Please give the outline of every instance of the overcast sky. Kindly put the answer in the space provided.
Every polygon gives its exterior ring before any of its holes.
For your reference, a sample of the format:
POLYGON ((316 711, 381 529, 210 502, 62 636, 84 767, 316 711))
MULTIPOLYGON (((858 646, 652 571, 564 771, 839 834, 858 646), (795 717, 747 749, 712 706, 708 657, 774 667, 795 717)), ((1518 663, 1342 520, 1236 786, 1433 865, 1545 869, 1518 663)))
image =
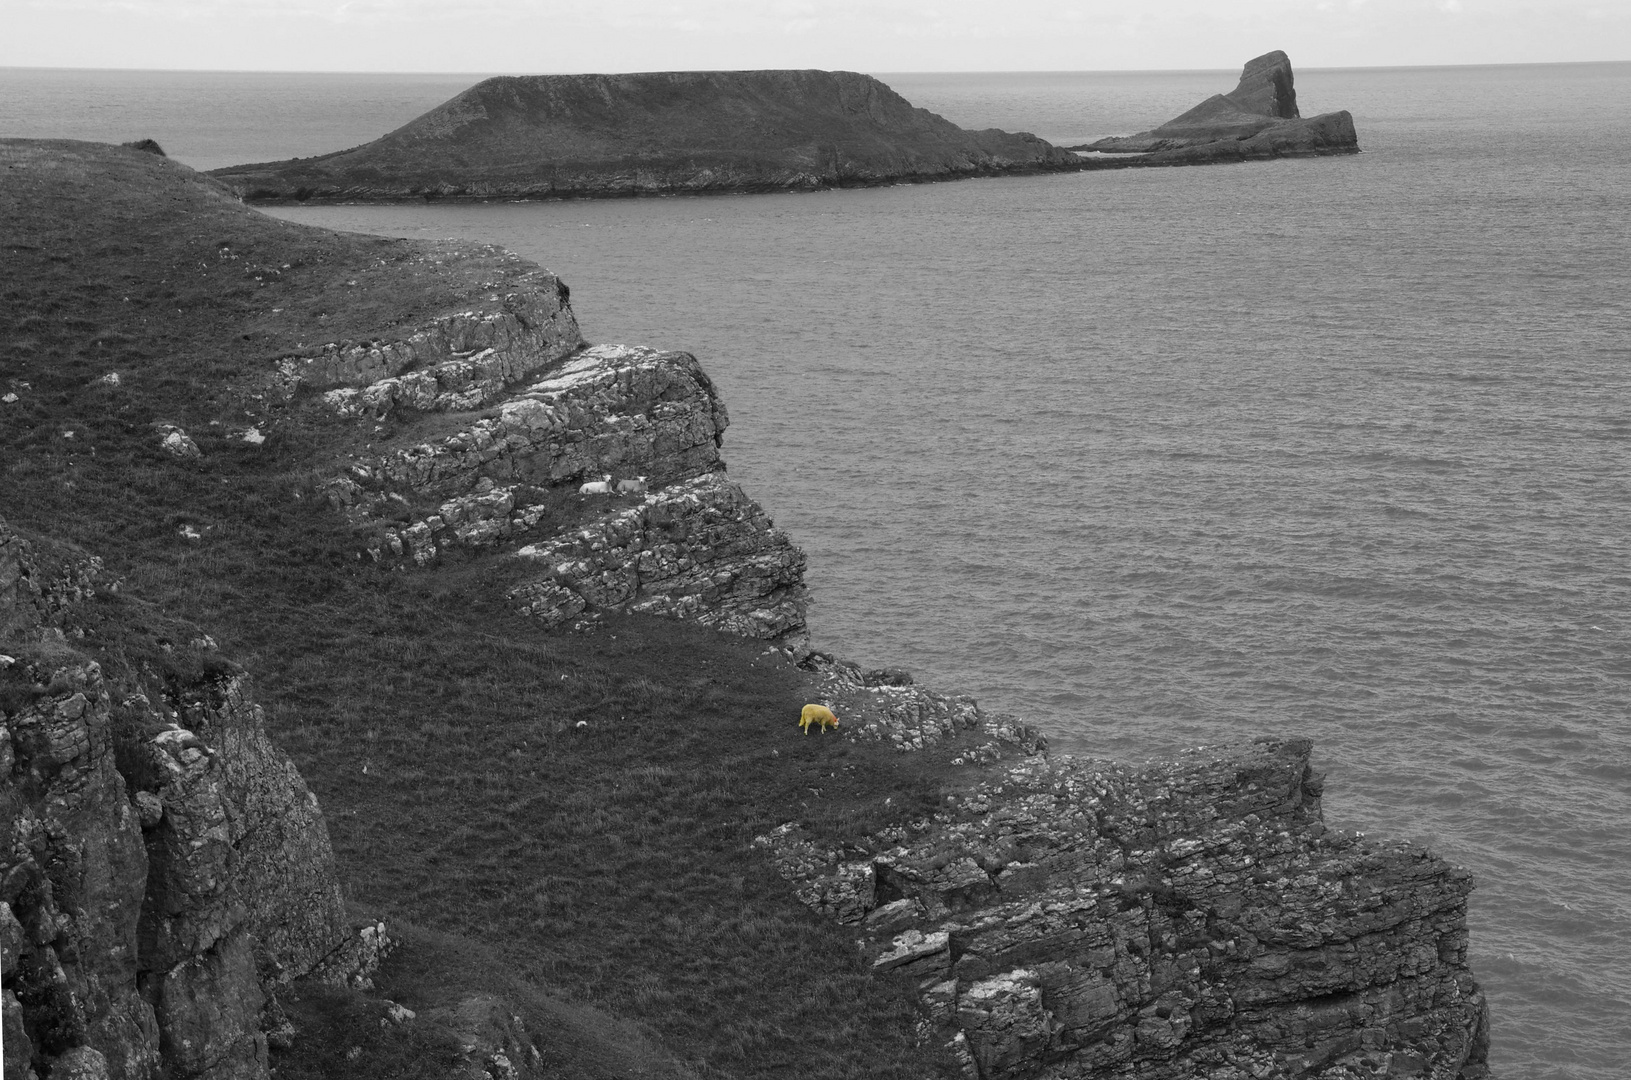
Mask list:
POLYGON ((0 0, 0 65, 232 70, 523 73, 813 66, 874 72, 1230 68, 1269 48, 1285 49, 1299 67, 1631 60, 1631 0, 1155 0, 1145 3, 1084 0, 347 0, 0 0))

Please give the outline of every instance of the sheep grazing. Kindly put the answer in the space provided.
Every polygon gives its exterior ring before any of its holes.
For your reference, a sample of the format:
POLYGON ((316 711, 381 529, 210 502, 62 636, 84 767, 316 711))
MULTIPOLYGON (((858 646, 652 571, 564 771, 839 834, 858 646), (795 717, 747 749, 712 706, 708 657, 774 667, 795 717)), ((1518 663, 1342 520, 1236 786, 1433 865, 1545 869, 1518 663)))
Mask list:
POLYGON ((818 724, 823 735, 829 726, 836 728, 839 724, 839 720, 831 710, 824 706, 817 704, 808 704, 803 707, 799 724, 807 737, 809 728, 813 724, 818 724))
POLYGON ((628 494, 644 495, 647 490, 647 476, 639 476, 634 478, 619 480, 616 485, 616 491, 619 495, 628 494))
POLYGON ((579 491, 580 495, 607 495, 612 493, 611 475, 606 473, 601 481, 587 482, 581 485, 579 491))

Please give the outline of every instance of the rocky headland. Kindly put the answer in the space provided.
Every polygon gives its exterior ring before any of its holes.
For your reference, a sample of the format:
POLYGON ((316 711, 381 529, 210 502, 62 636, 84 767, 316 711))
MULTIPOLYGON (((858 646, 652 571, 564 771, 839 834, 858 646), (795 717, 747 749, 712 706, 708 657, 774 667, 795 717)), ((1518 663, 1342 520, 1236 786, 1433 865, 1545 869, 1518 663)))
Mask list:
POLYGON ((88 144, 4 142, 0 208, 15 223, 6 278, 5 491, 0 502, 0 790, 10 829, 0 859, 6 1078, 290 1077, 366 1070, 381 1039, 443 1031, 435 1076, 691 1075, 689 1061, 722 1075, 888 1076, 1216 1078, 1485 1077, 1486 1005, 1466 962, 1468 874, 1426 851, 1326 829, 1311 744, 1294 738, 1207 749, 1152 767, 1053 756, 1021 720, 810 649, 804 634, 804 555, 724 470, 725 406, 695 356, 583 341, 562 282, 501 249, 339 235, 265 219, 191 171, 149 154, 88 144), (297 1006, 335 983, 364 1000, 350 1029, 297 1006), (491 975, 491 953, 588 1006, 526 1006, 540 990, 491 975), (844 719, 837 733, 799 735, 801 701, 824 701, 844 719), (330 1042, 328 1071, 302 1072, 301 1054, 330 1042), (410 943, 380 963, 388 936, 410 943))
POLYGON ((1290 60, 1284 52, 1274 51, 1248 61, 1234 91, 1212 96, 1181 115, 1152 130, 1129 136, 1107 138, 1071 149, 1110 155, 1141 155, 1121 160, 1131 164, 1154 165, 1202 164, 1279 157, 1357 153, 1359 148, 1351 114, 1345 110, 1301 118, 1290 60))
POLYGON ((568 198, 806 190, 1077 168, 1077 157, 1032 135, 995 130, 968 131, 910 103, 874 77, 844 71, 766 70, 759 71, 509 76, 488 79, 373 143, 320 157, 222 168, 213 174, 249 201, 389 201, 409 199, 568 198))

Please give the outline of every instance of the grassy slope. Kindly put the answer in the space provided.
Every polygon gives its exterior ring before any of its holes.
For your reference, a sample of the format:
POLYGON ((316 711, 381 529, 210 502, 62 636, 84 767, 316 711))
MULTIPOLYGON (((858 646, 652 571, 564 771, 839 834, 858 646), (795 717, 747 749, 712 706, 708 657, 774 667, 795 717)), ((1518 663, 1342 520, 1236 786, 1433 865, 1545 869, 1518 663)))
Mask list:
MULTIPOLYGON (((799 906, 747 844, 757 831, 797 818, 826 833, 850 835, 936 806, 951 773, 943 754, 901 755, 797 732, 803 675, 759 645, 661 619, 613 618, 591 636, 545 633, 497 604, 507 564, 478 558, 429 572, 393 572, 356 559, 356 543, 308 487, 367 434, 320 416, 302 396, 284 406, 257 396, 274 359, 292 344, 364 336, 458 303, 503 268, 491 255, 432 263, 422 245, 292 227, 244 209, 183 168, 145 154, 83 144, 0 144, 0 389, 21 399, 0 407, 0 517, 99 553, 125 589, 103 594, 76 616, 87 649, 122 681, 187 678, 174 620, 195 620, 253 675, 273 731, 325 805, 348 899, 364 911, 469 945, 399 954, 384 979, 401 1000, 427 1002, 448 985, 491 976, 634 1019, 700 1075, 890 1077, 941 1071, 945 1063, 914 1044, 915 1009, 904 987, 866 973, 845 933, 799 906), (205 450, 200 462, 163 455, 150 424, 163 418, 184 424, 205 450), (257 449, 229 436, 252 420, 273 434, 257 449), (177 535, 183 523, 204 533, 197 543, 177 535), (111 370, 122 374, 116 388, 93 381, 111 370)), ((434 1054, 339 1056, 352 1034, 311 1030, 286 1075, 420 1075, 434 1054)), ((552 1067, 561 1075, 612 1076, 619 1037, 615 1024, 603 1038, 562 1038, 552 1067)))

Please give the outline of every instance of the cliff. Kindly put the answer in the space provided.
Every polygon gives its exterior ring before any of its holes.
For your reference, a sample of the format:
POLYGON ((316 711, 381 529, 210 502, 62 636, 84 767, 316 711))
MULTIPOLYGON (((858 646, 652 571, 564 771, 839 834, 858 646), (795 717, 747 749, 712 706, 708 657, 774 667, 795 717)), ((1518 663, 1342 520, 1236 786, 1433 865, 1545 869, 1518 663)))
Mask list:
POLYGON ((725 405, 692 355, 582 341, 563 282, 493 247, 384 240, 292 226, 248 211, 214 183, 154 155, 87 144, 0 142, 0 211, 13 223, 0 337, 16 362, 5 372, 0 547, 0 763, 10 827, 0 872, 7 1077, 86 1077, 387 1075, 416 1061, 473 1077, 693 1075, 895 1076, 928 1072, 986 1077, 1484 1076, 1485 1004, 1465 964, 1467 875, 1428 853, 1326 830, 1308 743, 1289 739, 1202 752, 1149 769, 1048 757, 1038 733, 1012 717, 808 650, 802 554, 724 470, 725 405), (381 911, 405 944, 372 975, 379 992, 323 991, 381 950, 378 923, 357 934, 339 904, 341 882, 355 918, 381 911), (845 719, 839 733, 802 737, 794 721, 805 701, 826 701, 845 719))
POLYGON ((346 923, 323 814, 291 762, 267 741, 261 709, 249 698, 244 679, 200 631, 185 642, 167 642, 171 663, 111 677, 61 627, 78 623, 75 609, 115 590, 96 558, 31 542, 0 520, 0 803, 5 806, 6 832, 0 842, 0 943, 3 953, 6 1076, 147 1077, 162 1069, 177 1077, 263 1077, 267 1058, 266 1029, 277 1025, 271 990, 332 961, 343 979, 352 933, 346 923))
POLYGON ((1105 761, 1052 759, 1032 749, 1026 728, 982 713, 974 703, 866 678, 841 666, 825 665, 827 695, 862 723, 858 738, 888 739, 901 750, 923 749, 965 726, 993 732, 982 756, 999 764, 978 772, 933 815, 908 827, 818 844, 791 822, 757 839, 807 905, 850 927, 876 969, 910 974, 936 1030, 971 1075, 983 1078, 1125 1076, 1164 1078, 1419 1076, 1469 1079, 1486 1076, 1487 1004, 1466 966, 1466 906, 1471 876, 1422 850, 1328 830, 1320 817, 1323 778, 1310 765, 1310 742, 1294 739, 1194 750, 1175 762, 1138 769, 1105 761))
POLYGON ((799 190, 1075 168, 1076 157, 1033 136, 996 130, 968 131, 911 104, 877 79, 856 73, 809 70, 670 72, 617 75, 510 76, 488 79, 373 143, 325 156, 219 169, 213 174, 251 201, 394 200, 413 198, 549 198, 799 190))
POLYGON ((1248 61, 1236 88, 1228 94, 1217 94, 1155 129, 1130 136, 1109 138, 1072 149, 1111 154, 1140 154, 1137 164, 1157 165, 1196 164, 1274 157, 1358 153, 1357 137, 1351 115, 1345 110, 1305 119, 1300 116, 1289 57, 1277 50, 1248 61))

